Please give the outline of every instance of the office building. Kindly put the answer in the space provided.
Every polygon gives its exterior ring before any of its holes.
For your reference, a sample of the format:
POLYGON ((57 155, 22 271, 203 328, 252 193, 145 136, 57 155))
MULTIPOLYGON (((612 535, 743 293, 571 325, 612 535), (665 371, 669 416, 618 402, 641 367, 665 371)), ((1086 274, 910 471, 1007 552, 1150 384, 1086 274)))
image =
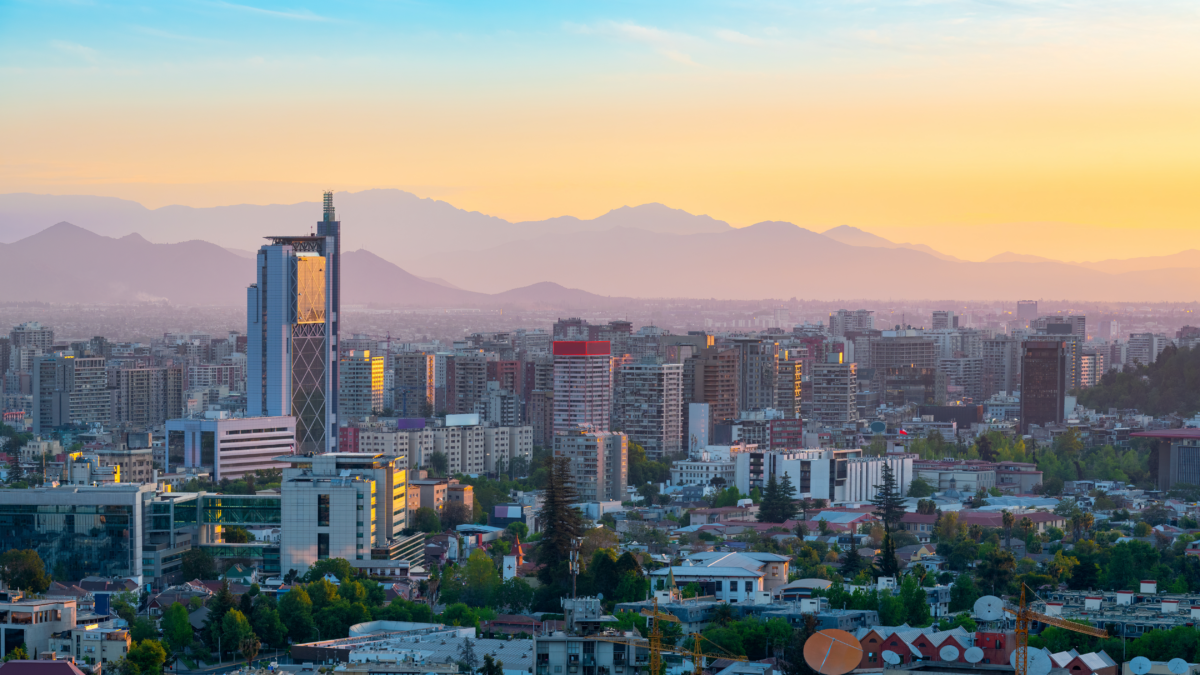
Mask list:
POLYGON ((952 311, 943 311, 934 311, 932 315, 932 329, 936 331, 938 330, 957 329, 959 326, 959 317, 952 311))
POLYGON ((570 461, 571 483, 577 494, 579 501, 621 501, 627 498, 626 491, 628 480, 628 439, 626 434, 585 428, 574 428, 556 433, 554 441, 554 457, 567 457, 570 461))
POLYGON ((397 458, 361 453, 329 453, 315 456, 285 455, 281 460, 290 463, 292 467, 284 469, 281 487, 282 513, 282 534, 280 548, 280 569, 285 575, 290 569, 302 573, 317 560, 335 558, 350 560, 406 560, 417 565, 423 561, 423 534, 405 538, 402 533, 407 524, 407 471, 397 464, 397 458))
MULTIPOLYGON (((0 603, 0 655, 11 656, 10 652, 23 646, 27 653, 27 659, 35 659, 49 651, 58 651, 54 638, 65 631, 69 633, 76 628, 77 602, 76 598, 47 598, 27 597, 18 590, 4 592, 4 599, 0 603)), ((23 666, 25 670, 43 671, 38 666, 42 663, 54 662, 36 661, 9 662, 13 665, 23 666)), ((100 664, 101 660, 98 654, 93 661, 100 664)))
POLYGON ((268 236, 270 243, 261 247, 256 256, 257 281, 247 289, 247 415, 254 417, 295 416, 298 450, 303 453, 336 451, 339 370, 337 337, 340 305, 340 223, 336 219, 330 191, 324 197, 324 216, 314 236, 268 236))
POLYGON ((360 351, 350 350, 340 360, 339 375, 340 379, 339 390, 339 418, 365 418, 383 411, 385 356, 372 356, 370 351, 360 351))
POLYGON ((656 459, 681 452, 683 448, 683 365, 679 363, 664 363, 661 359, 648 357, 640 361, 621 365, 615 371, 613 426, 628 435, 630 441, 642 446, 650 458, 656 459))
POLYGON ((606 431, 610 430, 613 400, 613 383, 612 362, 609 343, 602 341, 568 341, 560 340, 553 343, 554 369, 553 427, 555 436, 562 431, 585 426, 597 431, 606 431))
POLYGON ((258 470, 281 469, 289 465, 274 458, 295 452, 296 420, 290 416, 272 417, 219 418, 207 419, 173 419, 166 423, 167 448, 165 472, 181 472, 191 469, 207 471, 218 481, 225 478, 236 479, 258 470))
POLYGON ((947 399, 947 375, 936 367, 895 366, 882 369, 878 376, 881 382, 881 402, 891 406, 902 406, 911 404, 924 405, 943 405, 947 399))
POLYGON ((828 425, 839 425, 853 424, 858 418, 856 399, 858 388, 857 364, 843 362, 841 353, 828 354, 826 362, 814 364, 809 384, 812 391, 812 417, 815 421, 828 425))
POLYGON ((20 490, 0 490, 0 553, 16 549, 37 549, 48 570, 67 579, 79 579, 89 576, 138 578, 142 575, 143 505, 154 498, 154 486, 123 483, 115 485, 43 487, 20 490))
POLYGON ((920 368, 936 368, 938 355, 937 344, 921 330, 902 329, 898 330, 883 331, 881 337, 872 344, 872 367, 877 369, 904 366, 920 368))
POLYGON ((1064 407, 1068 384, 1068 355, 1065 341, 1042 338, 1033 338, 1023 342, 1020 431, 1027 435, 1031 425, 1044 426, 1064 421, 1064 407))

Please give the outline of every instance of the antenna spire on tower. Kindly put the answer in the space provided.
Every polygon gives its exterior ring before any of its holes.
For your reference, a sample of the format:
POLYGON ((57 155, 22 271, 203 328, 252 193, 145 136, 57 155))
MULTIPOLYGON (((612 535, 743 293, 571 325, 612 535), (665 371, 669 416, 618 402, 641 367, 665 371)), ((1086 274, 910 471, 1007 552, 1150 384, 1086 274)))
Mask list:
POLYGON ((323 206, 324 222, 336 222, 335 210, 333 206, 333 191, 324 191, 323 206))

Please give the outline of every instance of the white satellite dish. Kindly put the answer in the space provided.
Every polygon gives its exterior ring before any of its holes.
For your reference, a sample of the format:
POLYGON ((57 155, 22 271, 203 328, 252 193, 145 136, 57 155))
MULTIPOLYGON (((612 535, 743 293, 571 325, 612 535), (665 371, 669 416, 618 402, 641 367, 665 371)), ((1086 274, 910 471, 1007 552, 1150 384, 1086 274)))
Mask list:
POLYGON ((1167 667, 1170 672, 1176 675, 1183 675, 1189 672, 1189 665, 1186 660, 1179 658, 1174 658, 1168 662, 1167 667))
POLYGON ((1004 603, 999 597, 988 595, 979 598, 974 605, 974 612, 977 618, 984 621, 993 621, 998 620, 1003 617, 1004 611, 1004 603))
POLYGON ((966 650, 964 657, 970 663, 978 663, 982 661, 985 655, 982 649, 978 647, 971 647, 966 650))
POLYGON ((899 655, 893 651, 889 650, 885 650, 882 655, 886 663, 893 664, 899 664, 901 660, 899 655))
POLYGON ((1130 662, 1130 670, 1136 675, 1145 675, 1152 669, 1152 663, 1148 658, 1141 656, 1133 658, 1130 662))
POLYGON ((959 654, 959 650, 953 646, 948 645, 939 649, 939 656, 943 662, 952 662, 957 661, 959 654))
MULTIPOLYGON (((1040 649, 1027 649, 1027 675, 1048 675, 1049 671, 1053 668, 1053 663, 1045 651, 1040 649)), ((1010 664, 1016 668, 1017 656, 1018 652, 1014 651, 1010 657, 1010 664)), ((1142 673, 1140 675, 1146 675, 1142 673)))

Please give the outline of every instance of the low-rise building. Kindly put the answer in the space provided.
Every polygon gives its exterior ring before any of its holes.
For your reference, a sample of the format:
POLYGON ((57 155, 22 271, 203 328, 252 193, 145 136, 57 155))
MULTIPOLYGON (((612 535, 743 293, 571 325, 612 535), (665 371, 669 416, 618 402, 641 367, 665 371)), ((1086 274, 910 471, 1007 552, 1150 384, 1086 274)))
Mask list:
POLYGON ((0 632, 0 654, 6 654, 23 644, 29 654, 44 652, 50 649, 50 641, 55 635, 76 628, 77 600, 64 598, 41 599, 27 598, 19 591, 0 591, 0 624, 3 628, 0 632))
POLYGON ((790 558, 774 554, 757 552, 730 553, 706 552, 691 555, 680 564, 651 571, 648 575, 654 587, 656 580, 673 577, 676 584, 681 587, 693 583, 700 586, 702 595, 709 595, 726 602, 740 602, 756 604, 768 604, 772 602, 772 590, 787 583, 790 558))
POLYGON ((48 649, 60 658, 73 656, 76 661, 87 664, 100 664, 103 668, 106 664, 118 662, 124 658, 131 646, 131 639, 129 631, 124 629, 111 629, 101 628, 97 625, 89 625, 55 634, 49 641, 48 649))

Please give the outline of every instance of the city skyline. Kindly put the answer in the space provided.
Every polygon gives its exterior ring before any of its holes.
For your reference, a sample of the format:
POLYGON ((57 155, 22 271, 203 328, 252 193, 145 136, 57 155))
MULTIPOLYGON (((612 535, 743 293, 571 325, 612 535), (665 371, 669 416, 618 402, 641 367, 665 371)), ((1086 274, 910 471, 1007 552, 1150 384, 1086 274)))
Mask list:
MULTIPOLYGON (((891 6, 828 2, 799 5, 640 5, 429 8, 369 3, 331 7, 200 2, 161 9, 10 4, 0 10, 0 73, 12 98, 5 119, 25 132, 11 139, 0 173, 12 192, 115 195, 154 206, 297 202, 322 189, 400 188, 515 221, 570 215, 591 219, 619 206, 658 202, 744 227, 763 220, 785 220, 818 231, 846 223, 898 241, 959 238, 967 245, 994 237, 997 228, 1033 222, 1020 237, 1033 242, 1039 226, 1159 237, 1192 235, 1197 204, 1188 176, 1195 175, 1195 13, 1185 3, 1089 3, 907 3, 891 6), (323 143, 338 147, 317 163, 307 159, 323 143)), ((1045 255, 1018 241, 1014 251, 1045 255)))

